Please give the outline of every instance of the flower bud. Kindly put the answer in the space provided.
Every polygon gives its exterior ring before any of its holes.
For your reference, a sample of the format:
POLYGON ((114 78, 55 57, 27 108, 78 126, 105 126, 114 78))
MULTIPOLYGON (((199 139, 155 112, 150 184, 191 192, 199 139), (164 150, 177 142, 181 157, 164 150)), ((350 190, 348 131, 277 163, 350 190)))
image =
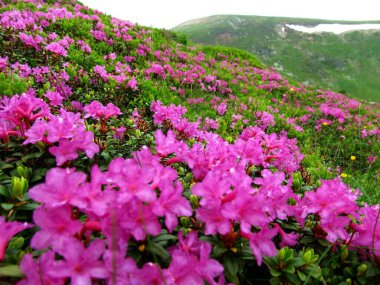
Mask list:
POLYGON ((17 168, 17 173, 18 173, 20 177, 25 177, 23 178, 29 179, 29 171, 28 167, 24 167, 20 165, 17 168))
POLYGON ((190 202, 191 206, 193 209, 197 209, 199 206, 199 202, 197 196, 193 195, 190 195, 190 202))
POLYGON ((362 263, 362 264, 359 265, 357 269, 357 276, 361 276, 364 275, 367 270, 368 267, 367 264, 362 263))
POLYGON ((303 256, 303 260, 304 259, 306 263, 310 263, 312 258, 312 253, 309 249, 303 256))
POLYGON ((344 248, 341 253, 341 260, 342 262, 346 261, 347 258, 349 254, 347 247, 344 247, 344 248))
POLYGON ((190 218, 188 217, 181 217, 180 219, 181 225, 185 228, 189 228, 190 224, 190 218))
POLYGON ((12 189, 12 192, 15 197, 23 197, 28 188, 28 182, 24 177, 18 178, 20 177, 12 177, 12 181, 11 185, 12 189))

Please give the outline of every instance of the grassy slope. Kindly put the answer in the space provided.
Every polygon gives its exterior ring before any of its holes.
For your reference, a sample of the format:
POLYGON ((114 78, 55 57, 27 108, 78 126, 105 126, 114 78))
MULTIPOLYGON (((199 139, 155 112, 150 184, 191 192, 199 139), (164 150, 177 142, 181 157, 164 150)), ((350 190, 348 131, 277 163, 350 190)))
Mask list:
MULTIPOLYGON (((320 104, 326 103, 341 106, 347 98, 331 99, 320 91, 301 87, 295 91, 288 90, 299 84, 281 79, 268 79, 265 71, 252 71, 253 66, 260 67, 264 66, 252 54, 234 48, 222 47, 186 46, 186 38, 167 30, 149 29, 139 26, 127 31, 134 39, 127 42, 116 37, 112 45, 97 40, 90 34, 93 24, 90 20, 72 19, 62 19, 45 29, 45 33, 56 32, 62 39, 66 34, 76 40, 85 40, 91 47, 93 51, 89 56, 72 44, 66 58, 45 57, 46 52, 42 53, 26 47, 19 41, 14 41, 14 32, 3 30, 0 34, 1 56, 7 56, 10 63, 18 62, 28 64, 32 67, 47 65, 59 70, 64 62, 69 62, 70 84, 73 92, 69 99, 88 104, 95 99, 105 104, 112 102, 120 107, 125 114, 130 114, 136 107, 150 115, 149 107, 152 101, 159 99, 165 104, 181 104, 188 109, 187 117, 195 122, 200 115, 218 120, 220 125, 217 133, 231 141, 237 138, 242 128, 255 124, 254 112, 272 109, 279 113, 274 113, 276 124, 269 132, 287 131, 290 137, 298 139, 301 151, 306 156, 303 165, 311 175, 314 182, 320 179, 332 178, 333 172, 326 176, 326 168, 340 166, 342 170, 353 175, 345 180, 354 187, 359 187, 369 198, 365 200, 373 204, 380 200, 380 196, 376 190, 380 183, 377 166, 367 164, 367 157, 378 153, 379 144, 370 137, 364 140, 359 137, 365 123, 369 123, 368 131, 379 125, 378 106, 369 106, 364 101, 358 110, 349 111, 352 117, 342 125, 334 119, 331 127, 316 133, 315 128, 321 124, 320 120, 332 118, 319 112, 314 113, 310 119, 302 125, 304 132, 296 132, 291 123, 286 122, 287 118, 299 120, 301 116, 309 114, 305 107, 312 106, 317 110, 320 104), (164 59, 158 60, 153 51, 164 51, 169 50, 170 64, 175 70, 181 70, 189 74, 199 63, 208 75, 214 74, 227 85, 239 100, 235 102, 219 91, 204 91, 195 83, 186 83, 185 77, 181 79, 167 75, 164 80, 159 76, 146 76, 146 70, 155 62, 163 66, 169 63, 164 59), (115 63, 119 61, 124 62, 125 55, 131 55, 137 58, 129 64, 134 71, 128 75, 128 81, 133 75, 137 79, 138 89, 132 92, 125 83, 117 84, 114 80, 104 81, 94 74, 94 66, 103 64, 109 73, 115 73, 115 63), (209 102, 216 96, 228 103, 227 113, 220 117, 209 102), (233 115, 242 113, 249 123, 238 122, 236 129, 230 128, 233 115), (145 56, 138 55, 136 50, 141 43, 148 45, 152 50, 145 56), (189 104, 186 99, 203 98, 203 104, 189 104), (108 62, 103 56, 116 52, 117 58, 108 62), (240 102, 249 106, 245 112, 239 111, 240 102), (359 156, 354 165, 350 160, 351 155, 359 156), (363 118, 364 122, 357 122, 353 114, 363 118), (204 60, 195 59, 203 52, 204 60), (182 53, 186 54, 185 60, 178 57, 182 53), (263 86, 270 84, 275 87, 267 89, 263 86), (181 88, 185 95, 178 96, 181 88), (336 127, 343 127, 342 131, 336 131, 336 127), (341 136, 348 138, 342 142, 341 136), (94 81, 88 85, 89 78, 94 81)), ((34 87, 40 96, 50 88, 49 84, 42 85, 32 80, 18 79, 17 71, 13 71, 13 76, 18 83, 11 82, 0 72, 0 86, 9 86, 6 95, 20 94, 30 87, 34 87)), ((32 5, 21 3, 2 8, 0 12, 15 8, 20 10, 37 9, 32 5)), ((107 32, 112 35, 111 17, 99 14, 107 32)), ((118 155, 128 155, 147 141, 143 141, 132 148, 126 148, 118 155)), ((116 155, 106 149, 100 157, 116 155)), ((24 151, 32 152, 32 149, 24 148, 24 151)), ((54 77, 49 79, 54 86, 54 77)), ((71 5, 67 5, 68 10, 72 10, 71 5)), ((133 144, 130 140, 126 146, 133 144)), ((85 13, 93 14, 91 10, 85 13)), ((266 17, 260 20, 267 21, 266 17)))
MULTIPOLYGON (((320 179, 334 178, 339 174, 335 170, 338 165, 345 174, 342 180, 365 193, 364 200, 373 204, 379 202, 380 159, 368 164, 367 157, 378 155, 380 146, 375 134, 362 139, 360 135, 363 130, 374 131, 379 123, 379 109, 364 102, 353 108, 346 108, 353 101, 342 95, 315 89, 304 88, 298 84, 287 82, 271 70, 257 68, 263 65, 251 54, 234 48, 220 47, 188 46, 184 37, 168 31, 135 26, 122 33, 130 36, 128 42, 118 37, 111 17, 99 13, 95 20, 72 18, 56 20, 41 31, 26 31, 32 35, 41 35, 48 43, 47 36, 55 31, 59 40, 67 36, 76 41, 68 46, 67 56, 59 56, 46 50, 46 44, 41 44, 41 50, 36 50, 23 44, 19 35, 10 29, 0 29, 0 57, 8 59, 0 74, 0 88, 2 95, 11 97, 33 88, 38 98, 50 103, 44 95, 48 90, 60 90, 64 87, 70 87, 72 94, 66 96, 61 107, 52 106, 52 116, 58 116, 61 109, 76 113, 72 100, 87 105, 97 99, 104 105, 111 102, 119 107, 123 114, 107 121, 103 130, 98 120, 82 116, 87 130, 94 133, 95 141, 102 150, 91 160, 80 150, 78 158, 72 160, 66 165, 88 174, 95 163, 103 170, 107 169, 110 161, 117 157, 130 157, 132 152, 146 145, 155 151, 154 130, 161 129, 167 131, 171 128, 170 124, 154 125, 150 107, 153 100, 161 100, 165 105, 180 104, 187 108, 186 116, 192 123, 202 116, 202 127, 207 128, 205 121, 206 117, 214 119, 220 124, 215 132, 233 145, 245 127, 259 125, 258 112, 267 111, 273 115, 275 122, 266 132, 274 134, 286 131, 290 138, 296 138, 305 157, 300 168, 293 174, 293 189, 300 194, 320 187, 320 179), (348 112, 346 120, 342 124, 332 116, 321 113, 318 108, 322 104, 328 104, 348 112), (23 75, 16 62, 32 68, 47 66, 50 71, 42 75, 23 75), (91 33, 99 23, 103 25, 108 39, 113 38, 112 44, 96 39, 91 33), (123 140, 114 138, 114 129, 125 126, 126 131, 123 140), (92 49, 91 53, 83 52, 77 45, 77 40, 84 40, 92 49), (226 113, 222 115, 214 109, 220 102, 227 103, 226 113), (94 70, 99 65, 106 69, 109 77, 105 79, 94 70), (165 66, 163 73, 148 73, 153 65, 165 66), (137 79, 137 88, 129 88, 127 82, 132 78, 137 79), (138 111, 142 118, 136 122, 132 120, 132 111, 138 111), (126 76, 126 80, 117 83, 113 78, 121 74, 126 76), (118 72, 116 66, 130 67, 130 71, 118 72), (143 46, 149 50, 143 55, 137 52, 143 46), (127 62, 125 56, 134 56, 134 60, 127 62), (296 125, 301 125, 304 131, 296 131, 296 125), (308 111, 307 106, 315 108, 315 112, 308 111), (355 161, 349 160, 353 154, 357 157, 355 161), (216 77, 212 80, 205 78, 211 75, 216 77), (300 118, 309 115, 303 123, 300 118), (197 99, 202 103, 190 103, 197 99), (321 121, 330 121, 325 126, 321 121), (221 83, 214 89, 216 82, 221 83), (112 53, 116 58, 109 58, 112 53), (320 125, 320 131, 315 130, 320 125)), ((24 144, 25 136, 11 136, 8 141, 0 141, 0 198, 2 202, 0 214, 13 220, 30 221, 32 211, 37 205, 25 195, 20 203, 13 190, 13 180, 22 175, 19 170, 27 169, 30 188, 43 182, 47 170, 56 166, 55 158, 49 151, 50 143, 24 144)), ((243 285, 246 280, 255 284, 268 284, 269 272, 268 268, 249 265, 238 275, 243 285)), ((358 266, 348 262, 340 262, 341 256, 339 252, 335 255, 338 259, 338 270, 332 267, 329 256, 325 258, 324 248, 318 244, 314 251, 322 257, 317 261, 325 268, 332 268, 331 273, 327 272, 327 277, 336 275, 358 266)), ((178 181, 183 185, 187 196, 196 182, 186 164, 175 163, 171 166, 178 172, 178 181)), ((141 250, 140 244, 131 242, 127 255, 141 260, 139 267, 147 261, 154 263, 149 253, 156 254, 156 248, 141 250)), ((16 2, 0 9, 0 14, 10 10, 29 11, 47 11, 52 7, 44 3, 40 8, 33 4, 16 2)), ((10 248, 6 264, 18 265, 24 249, 30 252, 29 235, 22 249, 10 248)), ((296 252, 313 246, 306 239, 314 234, 309 230, 296 252)), ((187 137, 184 132, 176 131, 176 136, 191 146, 196 139, 187 137)), ((260 177, 261 168, 254 166, 246 170, 253 178, 260 177)), ((220 254, 227 268, 231 254, 229 250, 220 254)), ((79 6, 80 12, 94 17, 94 11, 79 6)), ((63 7, 72 12, 75 6, 68 1, 64 1, 63 7)), ((238 259, 233 257, 231 266, 239 268, 238 259)), ((236 274, 230 273, 228 280, 235 283, 236 274)), ((1 284, 15 284, 15 278, 8 283, 0 277, 1 284)), ((327 279, 326 284, 340 284, 336 280, 327 279)), ((203 152, 211 157, 214 149, 203 152)), ((159 255, 160 262, 166 257, 159 255)), ((342 275, 342 282, 348 278, 342 275)), ((171 243, 164 244, 167 249, 171 243)), ((101 239, 96 232, 96 239, 101 239)))
POLYGON ((173 29, 186 33, 193 42, 214 45, 223 45, 237 47, 248 51, 256 55, 267 65, 276 66, 281 73, 290 76, 299 81, 306 82, 338 91, 343 91, 352 96, 369 100, 380 101, 380 83, 378 79, 380 72, 380 32, 376 31, 364 32, 355 31, 337 35, 331 33, 313 34, 301 33, 285 27, 285 33, 281 35, 281 28, 286 24, 313 26, 323 23, 338 23, 342 24, 361 23, 380 23, 378 22, 365 22, 331 21, 324 20, 249 16, 214 16, 187 22, 173 29))

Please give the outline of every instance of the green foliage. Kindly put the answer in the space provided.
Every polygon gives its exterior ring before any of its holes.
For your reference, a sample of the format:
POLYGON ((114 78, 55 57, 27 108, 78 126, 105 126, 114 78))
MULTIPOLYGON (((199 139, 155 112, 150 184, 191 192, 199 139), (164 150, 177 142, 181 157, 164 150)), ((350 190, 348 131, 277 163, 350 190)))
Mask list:
POLYGON ((163 47, 172 41, 176 42, 185 46, 187 45, 188 41, 187 35, 184 33, 178 32, 174 32, 170 30, 162 29, 153 29, 153 35, 152 37, 155 47, 163 47))
POLYGON ((321 269, 318 264, 319 256, 315 254, 313 249, 304 249, 295 256, 293 249, 289 249, 288 247, 284 247, 279 251, 277 256, 273 257, 266 257, 265 261, 270 269, 270 273, 274 277, 270 280, 270 284, 274 285, 281 284, 293 284, 297 285, 306 284, 318 284, 321 279, 321 269))
MULTIPOLYGON (((105 105, 110 102, 118 106, 124 114, 115 119, 110 117, 106 123, 90 118, 85 120, 87 130, 92 131, 100 152, 92 159, 81 153, 78 158, 64 165, 89 174, 93 165, 98 165, 104 172, 115 157, 127 158, 144 145, 155 150, 154 131, 160 127, 166 132, 170 127, 153 125, 150 107, 152 101, 159 100, 165 105, 176 104, 187 108, 186 118, 193 123, 200 117, 217 120, 219 127, 215 132, 229 143, 234 143, 244 127, 256 125, 255 112, 269 111, 274 114, 275 125, 268 128, 267 133, 280 133, 285 131, 289 137, 296 139, 305 157, 299 170, 293 174, 292 187, 299 196, 322 185, 320 180, 336 178, 340 171, 347 174, 342 180, 363 192, 362 201, 372 204, 380 202, 378 189, 380 185, 380 159, 368 164, 368 156, 376 156, 380 151, 380 145, 372 138, 362 138, 357 119, 366 118, 376 121, 376 108, 365 110, 360 109, 352 111, 340 130, 337 122, 316 132, 317 121, 324 116, 318 111, 302 126, 304 131, 297 131, 286 119, 310 114, 298 106, 315 106, 324 101, 318 98, 316 90, 292 91, 285 84, 269 90, 256 87, 267 82, 260 75, 253 73, 247 80, 250 85, 236 79, 236 84, 230 83, 244 73, 243 67, 247 66, 263 68, 270 58, 276 59, 275 46, 266 46, 266 40, 258 40, 253 44, 258 57, 233 47, 211 46, 186 47, 188 40, 185 34, 164 30, 136 27, 126 32, 133 37, 129 42, 113 36, 113 45, 94 39, 90 33, 94 23, 89 20, 59 19, 40 33, 56 32, 60 40, 67 34, 76 41, 81 39, 91 46, 92 53, 88 54, 80 50, 77 44, 71 44, 66 58, 55 58, 25 47, 12 31, 0 30, 0 47, 3 56, 9 57, 9 62, 27 63, 32 67, 40 65, 48 66, 55 72, 64 71, 70 76, 66 83, 74 93, 63 103, 65 109, 75 112, 69 101, 78 101, 84 105, 97 100, 105 105), (175 64, 192 65, 194 56, 201 55, 206 59, 198 62, 203 76, 216 75, 217 79, 228 83, 229 91, 224 93, 207 89, 207 83, 202 89, 195 79, 192 84, 173 76, 162 78, 156 74, 147 75, 146 70, 155 60, 155 50, 174 52, 166 66, 179 69, 175 64), (127 74, 125 82, 118 82, 113 78, 104 80, 94 72, 95 65, 103 65, 109 74, 118 74, 114 64, 118 61, 128 65, 133 71, 127 74), (219 115, 209 102, 216 99, 227 102, 228 107, 225 115, 219 115), (135 51, 145 38, 151 52, 143 57, 135 51), (130 75, 138 81, 137 88, 131 89, 127 84, 130 75), (236 70, 222 65, 226 58, 237 64, 236 70), (122 139, 115 137, 115 130, 120 127, 126 127, 122 139), (203 99, 203 104, 189 104, 190 99, 203 99), (236 115, 240 115, 250 120, 233 122, 236 115), (135 109, 142 118, 132 120, 131 115, 135 109), (135 56, 135 61, 126 63, 123 56, 135 56), (110 53, 116 53, 116 60, 104 59, 110 53), (175 51, 185 54, 185 58, 179 58, 175 51), (147 34, 134 34, 143 29, 147 34), (233 94, 239 101, 230 100, 233 94)), ((294 249, 282 248, 275 257, 265 258, 264 266, 258 267, 247 239, 238 235, 238 226, 226 235, 204 236, 200 238, 212 244, 212 257, 223 265, 226 279, 235 284, 281 284, 375 284, 380 273, 374 262, 361 260, 356 252, 350 251, 348 247, 329 244, 326 240, 317 238, 314 231, 320 226, 316 219, 307 218, 305 227, 301 227, 294 218, 276 222, 285 230, 291 230, 300 235, 299 242, 294 249)), ((0 214, 9 220, 30 221, 33 210, 39 206, 28 197, 28 190, 44 180, 47 170, 57 165, 49 150, 50 144, 40 142, 34 145, 23 145, 24 137, 0 140, 0 214)), ((141 241, 130 240, 128 253, 140 267, 149 259, 167 268, 170 263, 170 247, 177 242, 177 237, 163 230, 160 235, 141 241)), ((296 45, 297 52, 288 48, 289 42, 285 41, 281 54, 293 60, 292 65, 307 68, 307 75, 317 77, 316 72, 325 78, 329 75, 324 64, 331 70, 347 63, 335 58, 326 44, 325 36, 315 36, 321 43, 312 53, 326 53, 324 63, 313 62, 319 58, 315 56, 302 63, 298 62, 299 53, 307 49, 296 45)), ((16 74, 0 73, 0 95, 10 96, 23 93, 30 87, 35 88, 38 97, 48 102, 43 95, 47 90, 56 90, 54 75, 49 74, 43 83, 23 78, 16 74)), ((25 231, 12 239, 9 244, 5 264, 18 264, 24 254, 30 250, 29 244, 32 233, 25 231)), ((178 180, 184 186, 184 195, 195 210, 202 203, 200 197, 191 194, 190 190, 195 180, 189 168, 179 162, 171 165, 178 173, 178 180)), ((179 217, 180 227, 185 234, 204 225, 197 223, 194 217, 179 217)), ((3 278, 21 277, 16 265, 5 265, 0 268, 0 284, 3 278)), ((112 26, 109 16, 101 15, 107 35, 111 35, 112 26)), ((247 170, 254 179, 260 175, 262 168, 251 165, 247 170)), ((263 30, 275 45, 276 34, 272 26, 263 30)), ((12 4, 21 9, 36 9, 35 5, 21 2, 12 4)), ((357 88, 343 77, 339 79, 347 90, 357 88)), ((185 138, 186 143, 190 146, 201 141, 185 138)), ((363 35, 350 33, 353 42, 363 35)), ((328 40, 338 44, 335 36, 329 36, 328 40)), ((58 108, 52 106, 52 114, 58 113, 58 108)), ((279 248, 280 241, 275 237, 274 244, 279 248)), ((297 201, 291 198, 287 203, 294 205, 297 201)), ((200 129, 207 124, 200 120, 200 129)), ((81 11, 91 16, 93 11, 81 11)), ((369 125, 368 130, 373 129, 375 125, 369 125)), ((68 10, 73 10, 73 6, 68 5, 68 10)), ((167 158, 161 158, 164 165, 167 158)), ((241 40, 244 45, 249 40, 241 40)), ((288 36, 296 37, 294 33, 288 36)))
POLYGON ((229 59, 233 59, 237 58, 248 61, 248 63, 252 66, 263 68, 263 64, 252 54, 241 49, 231 47, 221 46, 201 46, 200 49, 204 52, 210 56, 214 58, 219 58, 221 54, 225 55, 229 57, 229 59))
POLYGON ((378 79, 380 72, 379 56, 380 52, 379 31, 356 31, 337 35, 330 33, 310 34, 298 32, 287 27, 286 24, 313 26, 332 23, 347 24, 378 23, 378 21, 366 22, 331 21, 323 20, 250 16, 234 16, 226 15, 208 17, 196 22, 177 26, 172 30, 186 33, 191 41, 208 45, 221 45, 239 48, 247 51, 255 55, 265 64, 269 66, 275 66, 283 75, 301 82, 308 82, 314 85, 345 92, 350 96, 380 102, 380 83, 378 79))
POLYGON ((7 75, 4 73, 0 73, 0 94, 3 95, 8 96, 12 96, 15 94, 22 94, 22 93, 27 91, 29 85, 27 80, 23 78, 21 78, 16 74, 12 74, 11 76, 7 75))

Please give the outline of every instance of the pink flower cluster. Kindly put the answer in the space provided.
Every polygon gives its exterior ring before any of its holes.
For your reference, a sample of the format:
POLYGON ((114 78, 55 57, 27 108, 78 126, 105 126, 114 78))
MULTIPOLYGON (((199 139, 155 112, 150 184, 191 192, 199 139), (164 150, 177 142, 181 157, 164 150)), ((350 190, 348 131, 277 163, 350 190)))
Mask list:
POLYGON ((49 44, 44 48, 48 51, 52 52, 53 54, 66 57, 67 55, 67 50, 62 45, 57 42, 53 42, 49 44))
POLYGON ((31 284, 43 276, 44 280, 61 284, 65 278, 70 278, 72 284, 90 284, 92 278, 108 279, 116 276, 117 284, 124 284, 128 281, 137 280, 145 284, 151 284, 154 280, 160 284, 171 284, 177 281, 201 283, 205 280, 211 284, 217 284, 213 279, 221 275, 223 268, 217 261, 210 259, 211 245, 206 242, 199 241, 196 232, 191 233, 185 238, 179 235, 179 244, 171 249, 172 261, 167 269, 163 270, 163 275, 159 274, 159 267, 148 263, 139 270, 133 260, 124 256, 129 240, 144 241, 147 235, 157 235, 161 233, 159 218, 164 218, 167 229, 171 232, 177 225, 179 216, 191 216, 192 210, 188 201, 182 196, 183 188, 177 180, 177 174, 172 168, 161 166, 159 157, 152 155, 148 148, 135 153, 132 159, 114 158, 106 172, 102 172, 95 166, 91 172, 91 181, 88 182, 85 174, 71 169, 52 168, 47 174, 45 183, 36 186, 29 190, 30 197, 43 204, 34 213, 33 220, 40 229, 33 237, 31 244, 36 249, 51 249, 34 261, 29 254, 24 257, 21 267, 26 277, 20 284, 31 284), (94 239, 87 247, 75 237, 86 235, 92 231, 99 231, 108 239, 107 247, 101 239, 94 239), (87 220, 83 223, 73 217, 74 206, 77 210, 75 216, 86 214, 87 220), (56 261, 53 253, 63 257, 56 261), (112 265, 116 261, 116 267, 112 265))
POLYGON ((77 151, 84 151, 89 158, 93 158, 95 154, 99 152, 99 148, 97 144, 93 142, 94 138, 93 132, 87 131, 84 122, 80 117, 79 113, 75 114, 61 109, 60 114, 56 115, 49 114, 45 119, 36 120, 32 127, 25 133, 27 138, 23 144, 42 142, 51 145, 58 142, 58 146, 51 146, 48 151, 56 157, 57 165, 62 165, 67 161, 76 159, 78 155, 77 151))
POLYGON ((16 234, 21 231, 29 228, 33 226, 27 223, 15 222, 6 222, 2 216, 0 216, 0 262, 4 260, 7 244, 12 237, 16 234))
POLYGON ((96 119, 105 120, 110 119, 108 118, 112 117, 116 118, 117 116, 122 114, 122 113, 118 107, 111 103, 109 103, 105 106, 102 105, 99 101, 95 100, 96 101, 92 101, 89 105, 84 106, 84 110, 86 113, 84 117, 84 118, 88 118, 91 117, 96 119))
POLYGON ((47 116, 50 114, 50 109, 48 105, 41 99, 35 97, 35 92, 32 88, 28 92, 24 93, 19 96, 15 95, 10 98, 4 96, 0 101, 0 118, 2 123, 0 126, 0 139, 6 139, 7 135, 11 135, 24 136, 25 132, 30 128, 32 122, 39 118, 47 116))

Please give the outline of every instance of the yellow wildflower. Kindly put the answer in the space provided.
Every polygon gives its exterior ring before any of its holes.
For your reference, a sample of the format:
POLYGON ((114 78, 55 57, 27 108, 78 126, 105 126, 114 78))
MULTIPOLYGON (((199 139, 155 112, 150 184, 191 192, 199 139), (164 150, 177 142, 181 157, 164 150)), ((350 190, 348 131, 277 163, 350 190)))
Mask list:
POLYGON ((348 174, 346 173, 342 173, 339 175, 343 178, 349 177, 348 176, 348 174))
POLYGON ((351 161, 355 161, 356 160, 356 156, 353 156, 353 154, 350 158, 351 161))

